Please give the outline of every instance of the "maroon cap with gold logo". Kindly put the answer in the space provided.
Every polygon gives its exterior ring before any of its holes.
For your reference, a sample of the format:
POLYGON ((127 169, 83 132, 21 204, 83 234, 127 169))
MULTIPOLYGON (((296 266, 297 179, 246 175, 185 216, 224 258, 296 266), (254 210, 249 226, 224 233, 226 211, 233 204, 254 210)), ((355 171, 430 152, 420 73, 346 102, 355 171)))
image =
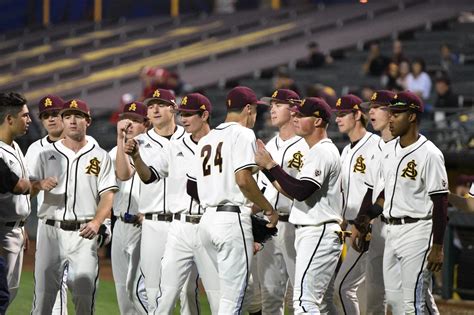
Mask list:
POLYGON ((46 95, 38 102, 39 112, 40 117, 42 113, 49 111, 59 111, 63 108, 64 101, 61 97, 54 95, 46 95))
POLYGON ((399 111, 403 111, 412 110, 418 112, 424 112, 424 104, 420 97, 414 93, 409 91, 405 91, 396 94, 392 100, 389 106, 389 110, 394 112, 399 111))
POLYGON ((300 99, 299 95, 295 92, 293 90, 285 89, 278 89, 273 92, 273 93, 271 97, 264 97, 260 99, 268 105, 272 105, 270 104, 273 100, 274 101, 281 103, 285 103, 289 104, 293 101, 299 101, 300 99))
POLYGON ((148 95, 145 97, 147 97, 144 101, 145 106, 148 106, 152 104, 159 103, 166 103, 170 105, 176 105, 176 98, 174 93, 172 90, 164 89, 156 89, 148 95))
POLYGON ((364 109, 369 109, 372 107, 388 106, 393 99, 396 94, 394 92, 386 90, 378 90, 373 93, 369 102, 363 102, 360 107, 364 109))
POLYGON ((120 113, 120 118, 123 119, 129 117, 142 119, 140 120, 146 120, 148 119, 147 114, 148 109, 147 108, 143 103, 139 102, 132 102, 124 105, 123 108, 121 115, 120 113))
POLYGON ((256 95, 254 91, 248 87, 242 86, 237 86, 230 91, 227 95, 226 103, 228 110, 233 109, 243 109, 247 104, 254 105, 265 105, 266 103, 258 100, 256 95))
POLYGON ((177 110, 181 112, 194 112, 207 111, 211 114, 212 108, 212 107, 211 103, 207 97, 199 93, 192 93, 187 95, 182 99, 180 104, 177 110))
POLYGON ((331 117, 331 108, 326 102, 326 101, 321 98, 315 97, 309 97, 304 99, 297 105, 291 108, 291 111, 299 114, 305 117, 311 117, 322 118, 324 121, 329 122, 331 117))
POLYGON ((363 101, 358 97, 357 96, 352 94, 348 94, 343 96, 338 99, 334 108, 333 111, 339 112, 360 110, 360 105, 363 101))
POLYGON ((72 99, 64 103, 62 110, 60 112, 61 116, 65 114, 64 113, 72 111, 80 112, 85 114, 89 117, 91 116, 90 114, 90 110, 88 106, 84 101, 76 99, 72 99))

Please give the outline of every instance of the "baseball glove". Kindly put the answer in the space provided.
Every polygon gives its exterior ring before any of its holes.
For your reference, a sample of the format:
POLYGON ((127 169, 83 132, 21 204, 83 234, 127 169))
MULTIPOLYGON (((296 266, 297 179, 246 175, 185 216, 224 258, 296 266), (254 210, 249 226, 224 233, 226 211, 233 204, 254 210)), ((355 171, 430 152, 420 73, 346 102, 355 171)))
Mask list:
POLYGON ((372 225, 370 223, 370 219, 368 216, 362 215, 363 216, 358 216, 354 221, 354 225, 357 229, 359 231, 359 235, 358 236, 355 240, 352 245, 355 250, 362 253, 368 250, 370 245, 372 225))
POLYGON ((105 219, 103 224, 100 227, 97 236, 97 241, 98 247, 103 247, 109 244, 111 240, 112 235, 111 228, 111 220, 109 219, 105 219))
POLYGON ((263 218, 254 215, 251 216, 252 224, 252 230, 254 238, 254 242, 260 243, 262 244, 273 237, 273 236, 277 235, 278 230, 276 227, 270 228, 266 226, 269 222, 263 218))

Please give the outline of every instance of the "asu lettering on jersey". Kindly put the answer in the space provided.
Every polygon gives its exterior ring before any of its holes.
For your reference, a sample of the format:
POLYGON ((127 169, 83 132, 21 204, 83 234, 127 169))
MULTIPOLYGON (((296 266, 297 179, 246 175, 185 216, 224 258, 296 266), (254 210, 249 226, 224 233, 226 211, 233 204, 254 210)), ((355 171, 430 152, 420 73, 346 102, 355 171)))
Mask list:
POLYGON ((139 135, 135 138, 139 144, 140 155, 145 164, 150 166, 151 170, 155 173, 157 180, 152 183, 146 184, 140 181, 139 212, 144 214, 149 213, 165 213, 169 212, 167 193, 168 184, 167 179, 168 173, 162 171, 168 169, 167 164, 170 141, 180 140, 185 134, 184 127, 178 126, 170 140, 159 135, 152 129, 143 134, 139 135))
MULTIPOLYGON (((31 209, 30 200, 30 195, 17 195, 9 192, 7 193, 0 193, 0 220, 5 222, 21 220, 25 219, 30 213, 31 209)), ((1 141, 0 142, 0 157, 8 166, 12 172, 16 174, 20 178, 29 178, 29 174, 26 162, 22 152, 17 143, 14 140, 11 146, 1 141)))
POLYGON ((365 183, 368 172, 371 167, 376 167, 372 161, 372 158, 379 149, 378 148, 380 137, 367 131, 366 134, 359 140, 355 146, 351 148, 351 144, 348 144, 343 150, 341 157, 341 185, 343 197, 343 215, 345 220, 352 220, 356 217, 366 191, 365 183))
POLYGON ((308 150, 303 159, 303 166, 300 172, 297 176, 300 180, 308 180, 321 187, 307 199, 303 201, 299 201, 295 200, 290 215, 289 222, 294 224, 303 225, 318 225, 325 222, 336 221, 342 224, 342 204, 340 190, 340 175, 341 169, 339 152, 337 148, 330 139, 323 139, 308 150))
POLYGON ((50 191, 44 191, 44 200, 38 211, 38 217, 42 219, 64 220, 81 220, 92 219, 95 215, 100 195, 104 192, 118 189, 111 160, 106 151, 101 148, 92 141, 88 141, 86 145, 76 153, 64 145, 61 141, 46 145, 39 154, 37 163, 33 167, 32 176, 37 179, 42 179, 55 176, 58 181, 58 185, 50 191), (83 190, 82 187, 89 187, 83 190))
MULTIPOLYGON (((290 175, 296 178, 298 174, 303 166, 303 159, 309 149, 307 143, 301 137, 295 136, 285 141, 284 141, 277 135, 266 144, 266 148, 273 158, 274 160, 279 162, 281 167, 290 175)), ((290 213, 293 204, 293 200, 288 198, 279 192, 268 180, 263 174, 259 174, 259 178, 258 183, 259 187, 263 192, 267 200, 273 205, 274 209, 281 213, 290 213)))
POLYGON ((398 139, 387 144, 382 151, 381 171, 382 179, 385 185, 385 199, 383 215, 388 218, 391 217, 398 218, 408 216, 416 218, 429 218, 432 214, 433 205, 430 195, 448 192, 448 183, 443 154, 432 142, 428 140, 421 134, 419 139, 414 143, 409 146, 402 148, 398 139), (404 196, 410 196, 408 199, 404 196))

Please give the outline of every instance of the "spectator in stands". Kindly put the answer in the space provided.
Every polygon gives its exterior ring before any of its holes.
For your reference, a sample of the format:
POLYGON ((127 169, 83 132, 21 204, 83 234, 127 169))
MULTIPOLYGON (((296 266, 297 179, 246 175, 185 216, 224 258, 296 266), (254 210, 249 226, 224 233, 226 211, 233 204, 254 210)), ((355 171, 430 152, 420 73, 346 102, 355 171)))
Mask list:
POLYGON ((451 65, 455 64, 459 64, 460 60, 458 55, 452 52, 451 46, 446 43, 443 43, 440 48, 440 65, 444 71, 445 71, 449 72, 451 65))
POLYGON ((363 66, 363 70, 366 75, 377 76, 381 76, 385 71, 387 66, 390 60, 389 58, 381 54, 380 50, 380 46, 378 42, 374 40, 370 45, 369 53, 366 61, 363 66))
POLYGON ((410 73, 410 66, 409 62, 405 60, 400 63, 398 67, 399 76, 397 80, 397 83, 402 89, 403 90, 407 89, 407 78, 410 73))
POLYGON ((142 93, 143 99, 147 95, 152 95, 153 91, 162 86, 168 77, 169 73, 166 69, 154 66, 144 66, 140 71, 140 78, 142 82, 142 93))
POLYGON ((367 102, 371 100, 371 98, 375 91, 375 88, 372 86, 364 86, 360 89, 361 90, 356 92, 358 93, 350 93, 353 94, 358 95, 363 101, 367 102))
POLYGON ((325 54, 321 51, 318 43, 313 41, 308 43, 307 47, 308 51, 308 56, 303 60, 297 62, 296 67, 299 68, 307 68, 312 69, 321 67, 325 65, 325 64, 329 64, 333 62, 331 56, 325 54))
POLYGON ((381 77, 381 83, 382 87, 386 90, 395 91, 399 91, 403 90, 403 88, 399 83, 399 67, 397 63, 393 61, 388 65, 386 73, 381 77))
POLYGON ((458 107, 458 96, 452 92, 451 86, 449 78, 445 77, 438 77, 435 81, 435 88, 437 96, 434 106, 436 108, 454 108, 458 107))
POLYGON ((307 87, 306 92, 306 97, 318 97, 323 99, 332 107, 336 107, 337 97, 335 90, 331 87, 318 83, 317 83, 307 87))
POLYGON ((405 56, 403 52, 403 46, 401 41, 399 40, 394 40, 392 46, 392 53, 391 62, 393 62, 397 65, 398 65, 403 61, 409 60, 405 57, 405 56))
POLYGON ((298 94, 300 94, 299 89, 296 84, 294 79, 290 76, 288 69, 284 67, 280 67, 277 71, 276 74, 273 79, 273 86, 271 92, 264 95, 271 95, 275 90, 280 89, 288 89, 292 90, 298 94))
POLYGON ((425 71, 425 61, 421 58, 416 58, 412 63, 411 68, 412 72, 407 75, 406 89, 411 91, 415 93, 423 99, 427 100, 430 96, 432 84, 431 79, 425 71))

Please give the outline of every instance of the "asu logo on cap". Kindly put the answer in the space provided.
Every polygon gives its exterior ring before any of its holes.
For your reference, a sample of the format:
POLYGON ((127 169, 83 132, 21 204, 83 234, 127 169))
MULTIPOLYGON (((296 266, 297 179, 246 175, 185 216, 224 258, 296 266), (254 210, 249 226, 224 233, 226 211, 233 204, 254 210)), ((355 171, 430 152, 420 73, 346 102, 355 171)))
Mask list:
POLYGON ((136 111, 137 107, 136 109, 136 103, 132 103, 132 105, 131 103, 128 109, 128 111, 136 111))
POLYGON ((371 101, 375 101, 377 98, 377 92, 374 92, 372 96, 371 97, 371 101))
POLYGON ((77 108, 78 106, 77 102, 76 100, 72 100, 70 103, 69 109, 70 108, 77 108))
POLYGON ((272 98, 276 98, 278 95, 278 90, 277 90, 275 91, 274 91, 273 95, 272 93, 272 98))
POLYGON ((44 106, 47 107, 49 107, 53 105, 53 104, 52 100, 48 97, 47 97, 44 102, 44 106))
POLYGON ((153 94, 153 97, 160 97, 160 91, 159 90, 155 90, 153 94))
POLYGON ((188 105, 187 104, 188 99, 186 95, 182 100, 181 103, 182 106, 188 105))
POLYGON ((342 103, 341 98, 338 98, 337 103, 336 101, 336 106, 339 107, 341 106, 341 101, 342 103))

